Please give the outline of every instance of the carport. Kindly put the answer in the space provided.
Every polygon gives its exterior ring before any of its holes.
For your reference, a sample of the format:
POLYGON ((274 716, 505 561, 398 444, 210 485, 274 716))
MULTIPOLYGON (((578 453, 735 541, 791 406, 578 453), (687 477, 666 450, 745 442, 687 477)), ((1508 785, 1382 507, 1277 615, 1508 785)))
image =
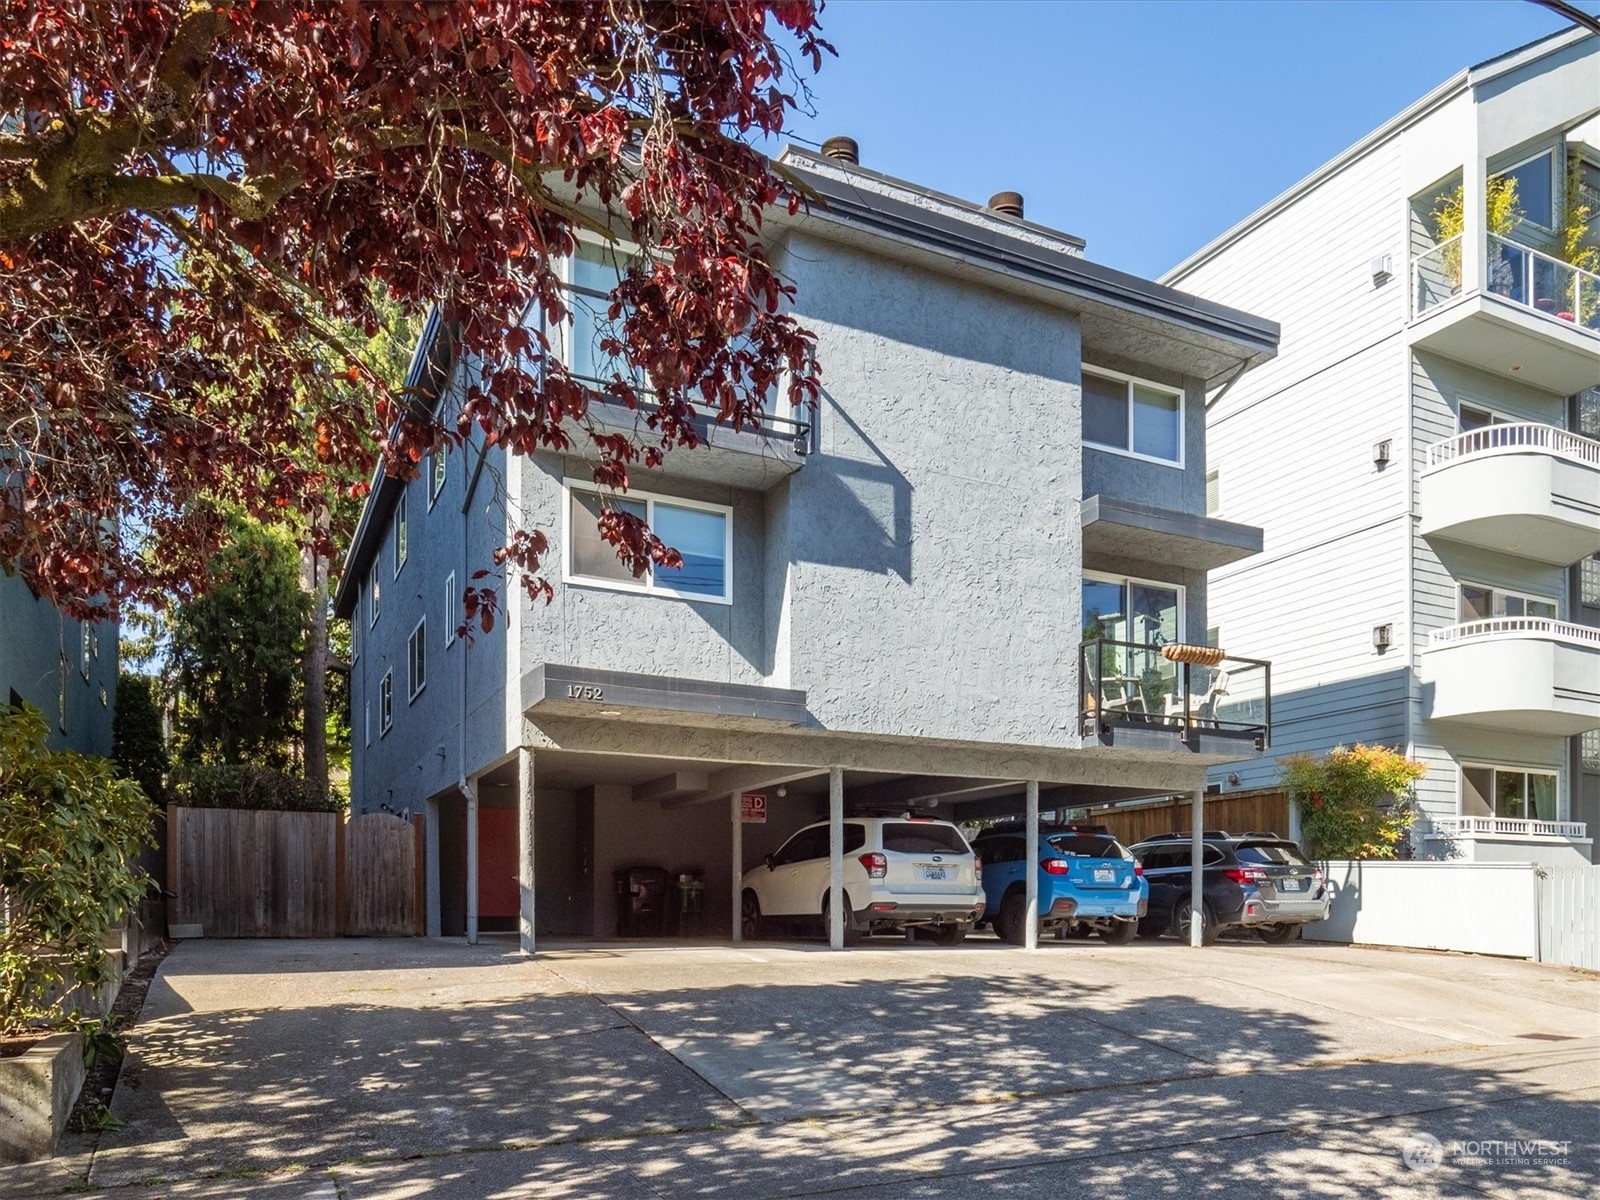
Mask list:
MULTIPOLYGON (((515 883, 517 928, 524 951, 533 954, 541 937, 608 937, 615 929, 614 871, 640 865, 699 872, 704 885, 700 934, 738 939, 739 878, 799 827, 826 816, 830 826, 830 891, 842 888, 844 823, 849 810, 898 808, 957 821, 1015 815, 1026 823, 1030 861, 1037 858, 1039 813, 1136 796, 1192 794, 1196 846, 1204 826, 1204 768, 1240 757, 1235 746, 1218 747, 1153 728, 1111 744, 1098 737, 1045 749, 843 734, 808 726, 803 692, 544 666, 524 677, 522 745, 468 780, 463 794, 429 801, 429 929, 436 934, 464 932, 469 941, 509 920, 509 896, 515 883), (451 861, 447 827, 458 807, 461 853, 451 861), (448 892, 462 895, 460 926, 448 924, 448 892), (765 820, 748 819, 746 796, 764 796, 765 820)), ((1028 946, 1036 946, 1037 877, 1029 871, 1027 879, 1028 946)), ((832 948, 843 949, 843 914, 834 906, 828 936, 832 948)))

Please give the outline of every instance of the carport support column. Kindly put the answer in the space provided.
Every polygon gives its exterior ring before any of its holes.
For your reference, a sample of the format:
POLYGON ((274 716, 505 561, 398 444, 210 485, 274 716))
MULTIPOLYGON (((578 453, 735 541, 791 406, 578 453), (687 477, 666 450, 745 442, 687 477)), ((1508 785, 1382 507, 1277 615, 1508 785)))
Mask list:
POLYGON ((1202 944, 1203 884, 1203 838, 1204 822, 1203 813, 1204 787, 1195 790, 1192 799, 1192 826, 1191 849, 1192 857, 1190 899, 1191 913, 1190 936, 1190 946, 1198 949, 1202 944))
POLYGON ((1036 779, 1026 782, 1025 843, 1025 900, 1024 949, 1036 950, 1038 946, 1039 918, 1039 783, 1036 779))
POLYGON ((830 949, 842 950, 844 946, 845 905, 843 901, 843 809, 844 793, 842 768, 834 767, 829 770, 829 855, 830 859, 829 880, 829 926, 828 933, 830 949))
POLYGON ((518 750, 519 932, 520 948, 525 954, 532 955, 536 952, 535 923, 535 773, 534 753, 524 744, 518 750))
POLYGON ((469 945, 477 945, 479 938, 479 786, 476 779, 468 779, 466 785, 466 940, 469 945))
POLYGON ((731 890, 732 942, 742 943, 742 881, 743 863, 741 794, 737 791, 730 794, 731 846, 731 890))

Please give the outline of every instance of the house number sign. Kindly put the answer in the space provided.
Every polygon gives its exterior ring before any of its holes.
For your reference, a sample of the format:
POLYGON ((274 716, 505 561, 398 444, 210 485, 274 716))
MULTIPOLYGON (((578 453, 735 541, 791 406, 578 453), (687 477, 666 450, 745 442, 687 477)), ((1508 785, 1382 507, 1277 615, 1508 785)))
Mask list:
POLYGON ((604 699, 603 688, 599 686, 587 685, 569 684, 567 688, 567 696, 571 699, 599 701, 604 699))

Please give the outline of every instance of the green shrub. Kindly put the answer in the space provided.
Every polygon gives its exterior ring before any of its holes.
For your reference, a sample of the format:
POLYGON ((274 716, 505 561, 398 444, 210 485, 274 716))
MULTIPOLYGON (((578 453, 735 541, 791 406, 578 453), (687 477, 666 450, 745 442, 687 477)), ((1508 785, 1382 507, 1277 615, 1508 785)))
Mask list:
POLYGON ((1293 756, 1280 760, 1280 781, 1291 802, 1298 807, 1302 839, 1310 856, 1317 859, 1394 859, 1416 815, 1410 801, 1414 785, 1426 772, 1427 766, 1382 746, 1357 745, 1350 747, 1336 747, 1320 760, 1307 756, 1293 756))
POLYGON ((169 765, 169 757, 162 730, 162 716, 156 693, 156 680, 148 676, 122 673, 119 678, 113 722, 113 743, 112 756, 124 776, 138 782, 150 801, 160 809, 166 805, 164 777, 169 765))
POLYGON ((149 880, 133 863, 151 833, 152 807, 136 782, 118 777, 111 761, 74 752, 47 750, 48 723, 36 707, 0 708, 0 922, 0 1032, 15 1033, 31 1025, 61 1020, 64 1015, 51 997, 75 982, 98 988, 106 979, 107 963, 103 948, 113 927, 143 899, 149 880))
POLYGON ((168 787, 170 802, 182 806, 203 808, 314 812, 343 810, 348 801, 331 788, 325 792, 303 778, 266 767, 247 765, 180 764, 172 772, 168 787))

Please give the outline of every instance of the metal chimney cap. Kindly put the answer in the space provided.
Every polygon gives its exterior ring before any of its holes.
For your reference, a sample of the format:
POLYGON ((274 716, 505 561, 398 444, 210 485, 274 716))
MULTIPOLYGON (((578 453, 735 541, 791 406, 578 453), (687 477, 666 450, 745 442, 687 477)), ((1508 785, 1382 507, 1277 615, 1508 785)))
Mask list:
POLYGON ((1024 218, 1024 199, 1021 193, 1013 191, 1003 191, 994 194, 989 200, 987 206, 990 210, 1018 218, 1024 218))
POLYGON ((835 136, 827 139, 822 143, 821 152, 823 156, 859 166, 859 146, 855 139, 847 136, 835 136))

